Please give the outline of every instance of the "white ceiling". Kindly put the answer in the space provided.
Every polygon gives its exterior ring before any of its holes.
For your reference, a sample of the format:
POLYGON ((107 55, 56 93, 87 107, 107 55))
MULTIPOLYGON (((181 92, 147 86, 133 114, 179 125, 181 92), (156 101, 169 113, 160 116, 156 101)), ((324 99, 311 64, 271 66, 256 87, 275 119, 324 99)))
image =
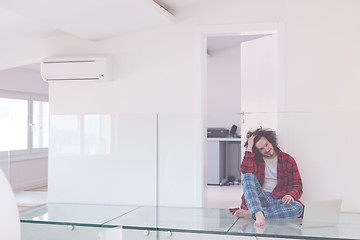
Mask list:
MULTIPOLYGON (((229 35, 225 36, 221 36, 209 37, 207 39, 207 50, 209 55, 215 54, 220 51, 231 48, 235 47, 239 47, 241 43, 263 37, 268 35, 229 35)), ((22 67, 29 70, 38 71, 40 70, 40 64, 38 63, 27 65, 22 67)))
MULTIPOLYGON (((102 40, 116 36, 129 33, 173 24, 176 17, 174 15, 179 9, 188 7, 206 0, 98 0, 0 0, 0 17, 1 47, 4 49, 14 47, 12 43, 21 42, 25 39, 39 38, 44 39, 60 35, 66 34, 93 41, 102 40)), ((27 69, 39 69, 38 64, 27 66, 27 69)))
POLYGON ((218 36, 208 37, 207 40, 207 46, 208 52, 212 52, 235 47, 235 46, 239 46, 242 42, 245 42, 266 36, 268 35, 261 34, 263 35, 257 34, 259 35, 234 35, 218 36))
MULTIPOLYGON (((102 40, 116 36, 133 32, 174 24, 174 20, 178 11, 182 9, 190 8, 200 4, 206 4, 206 0, 0 0, 0 20, 1 42, 2 46, 12 45, 8 43, 16 42, 18 39, 35 38, 48 38, 63 34, 67 34, 92 41, 102 40)), ((208 39, 208 46, 210 51, 228 47, 239 42, 249 38, 245 36, 229 36, 227 37, 216 37, 208 39)), ((29 69, 39 69, 37 64, 26 67, 29 69)))
POLYGON ((0 3, 0 31, 9 37, 30 34, 49 36, 54 34, 67 33, 82 38, 90 40, 100 40, 127 33, 146 29, 161 26, 172 23, 174 16, 152 0, 50 0, 2 0, 0 3))

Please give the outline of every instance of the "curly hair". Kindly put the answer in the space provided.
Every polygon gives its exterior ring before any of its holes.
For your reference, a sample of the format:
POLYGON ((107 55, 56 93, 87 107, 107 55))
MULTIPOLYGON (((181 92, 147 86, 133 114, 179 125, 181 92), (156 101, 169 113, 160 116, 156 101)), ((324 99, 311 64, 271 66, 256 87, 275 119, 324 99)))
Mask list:
MULTIPOLYGON (((271 143, 275 150, 279 147, 278 146, 276 132, 271 130, 272 129, 264 129, 261 127, 260 127, 253 131, 248 131, 246 136, 248 140, 249 138, 253 135, 255 135, 254 144, 252 151, 256 154, 260 154, 260 153, 255 146, 255 144, 259 141, 261 137, 264 137, 271 143)), ((248 141, 247 139, 244 145, 246 149, 248 145, 248 141)))

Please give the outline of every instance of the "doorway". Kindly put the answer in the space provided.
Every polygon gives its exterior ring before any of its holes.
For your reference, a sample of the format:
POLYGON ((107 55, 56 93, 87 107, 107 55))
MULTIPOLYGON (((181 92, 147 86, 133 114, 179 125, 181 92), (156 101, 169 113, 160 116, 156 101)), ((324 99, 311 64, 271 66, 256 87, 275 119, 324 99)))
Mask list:
MULTIPOLYGON (((279 96, 282 79, 280 72, 280 68, 282 61, 281 52, 282 27, 276 24, 264 25, 247 25, 211 27, 203 30, 204 45, 206 56, 202 56, 202 75, 204 99, 203 98, 204 124, 205 128, 222 128, 230 130, 231 126, 237 126, 236 135, 241 139, 245 139, 246 131, 261 126, 267 127, 277 130, 277 115, 279 108, 279 96), (259 93, 262 97, 254 97, 254 92, 259 93)), ((221 163, 225 159, 224 170, 219 167, 223 172, 219 174, 219 184, 209 183, 209 174, 213 174, 214 170, 208 160, 219 153, 212 150, 214 143, 207 138, 205 145, 204 173, 205 177, 204 190, 204 207, 218 207, 225 208, 238 207, 240 203, 240 197, 242 193, 240 183, 241 176, 240 171, 241 160, 244 154, 243 141, 226 145, 225 155, 216 156, 221 163), (221 185, 223 178, 228 180, 225 185, 221 185)))

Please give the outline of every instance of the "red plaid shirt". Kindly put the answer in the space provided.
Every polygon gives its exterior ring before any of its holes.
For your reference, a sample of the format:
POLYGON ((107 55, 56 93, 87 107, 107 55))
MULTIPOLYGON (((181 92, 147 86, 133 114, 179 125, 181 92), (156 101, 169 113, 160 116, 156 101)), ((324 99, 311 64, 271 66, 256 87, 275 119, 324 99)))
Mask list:
MULTIPOLYGON (((298 202, 302 194, 302 182, 298 168, 296 163, 294 159, 289 155, 283 152, 279 149, 276 149, 276 153, 278 157, 277 174, 277 184, 271 194, 274 198, 278 199, 283 197, 286 195, 291 195, 298 202)), ((241 173, 253 173, 259 181, 262 186, 265 179, 265 164, 264 160, 262 156, 255 155, 255 153, 246 151, 241 166, 241 173)), ((243 209, 247 209, 244 196, 243 194, 241 208, 243 209)))

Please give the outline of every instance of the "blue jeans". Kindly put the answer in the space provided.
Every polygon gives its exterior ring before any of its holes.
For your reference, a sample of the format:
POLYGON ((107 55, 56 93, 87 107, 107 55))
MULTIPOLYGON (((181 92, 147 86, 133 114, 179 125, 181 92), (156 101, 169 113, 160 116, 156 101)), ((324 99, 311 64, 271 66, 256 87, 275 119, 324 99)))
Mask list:
POLYGON ((261 210, 264 214, 265 218, 296 218, 302 215, 303 210, 303 206, 299 202, 295 201, 287 204, 283 204, 281 199, 272 198, 271 193, 263 191, 262 187, 257 179, 254 174, 249 173, 245 173, 242 177, 242 183, 245 200, 252 217, 255 219, 255 213, 261 210))

